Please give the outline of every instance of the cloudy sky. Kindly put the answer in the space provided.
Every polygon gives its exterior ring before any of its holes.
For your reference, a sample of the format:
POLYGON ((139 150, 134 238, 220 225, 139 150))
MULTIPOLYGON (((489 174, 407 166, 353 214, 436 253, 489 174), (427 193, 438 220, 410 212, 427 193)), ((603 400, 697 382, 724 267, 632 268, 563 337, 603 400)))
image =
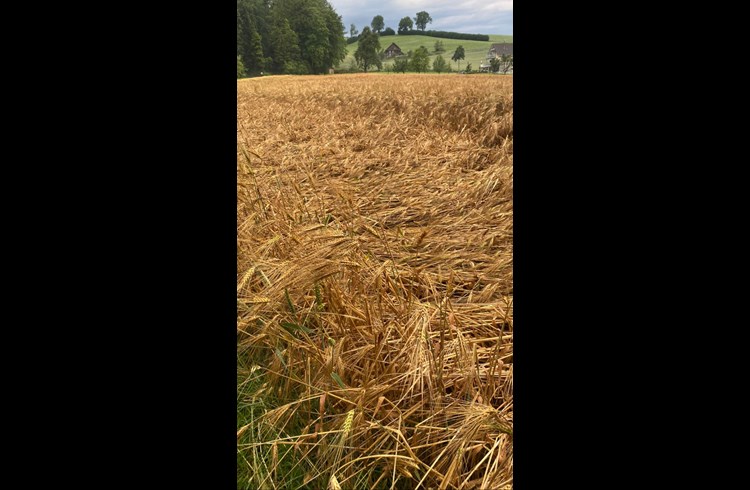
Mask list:
POLYGON ((482 34, 513 34, 513 0, 328 0, 342 19, 347 32, 352 22, 360 32, 365 25, 369 26, 374 16, 383 15, 385 27, 390 27, 397 31, 400 19, 406 16, 414 18, 419 11, 427 11, 434 21, 427 25, 427 29, 482 34))

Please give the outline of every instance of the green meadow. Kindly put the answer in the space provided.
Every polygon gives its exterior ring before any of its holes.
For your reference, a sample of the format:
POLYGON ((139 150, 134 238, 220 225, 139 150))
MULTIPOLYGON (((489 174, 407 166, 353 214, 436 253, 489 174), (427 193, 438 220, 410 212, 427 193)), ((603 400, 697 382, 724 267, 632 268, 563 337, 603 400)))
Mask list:
MULTIPOLYGON (((460 61, 460 68, 464 69, 467 63, 471 63, 474 70, 478 69, 481 62, 485 60, 488 50, 493 43, 506 42, 513 43, 513 35, 504 35, 490 34, 490 41, 480 41, 453 39, 449 39, 418 35, 401 36, 397 35, 380 36, 380 46, 384 50, 392 43, 396 43, 405 54, 410 50, 414 51, 420 46, 425 46, 430 53, 430 67, 437 54, 441 54, 454 70, 458 70, 458 65, 450 59, 458 46, 463 46, 465 51, 465 59, 460 61), (437 40, 442 41, 445 51, 441 53, 434 53, 434 45, 437 40)), ((344 68, 349 68, 354 61, 354 53, 357 48, 357 43, 347 45, 347 56, 340 66, 344 68)), ((383 68, 393 63, 393 57, 384 61, 383 68)))

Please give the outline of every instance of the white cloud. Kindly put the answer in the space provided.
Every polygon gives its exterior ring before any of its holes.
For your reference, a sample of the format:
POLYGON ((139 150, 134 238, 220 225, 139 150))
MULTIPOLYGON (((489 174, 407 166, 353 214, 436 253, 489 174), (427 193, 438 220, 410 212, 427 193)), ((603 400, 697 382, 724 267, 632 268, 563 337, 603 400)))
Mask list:
POLYGON ((380 1, 364 0, 327 0, 342 18, 346 31, 353 22, 359 30, 370 23, 375 15, 383 15, 386 26, 397 30, 400 19, 406 16, 413 18, 418 11, 427 11, 434 21, 426 28, 430 29, 471 33, 494 34, 513 34, 513 0, 384 0, 380 1))

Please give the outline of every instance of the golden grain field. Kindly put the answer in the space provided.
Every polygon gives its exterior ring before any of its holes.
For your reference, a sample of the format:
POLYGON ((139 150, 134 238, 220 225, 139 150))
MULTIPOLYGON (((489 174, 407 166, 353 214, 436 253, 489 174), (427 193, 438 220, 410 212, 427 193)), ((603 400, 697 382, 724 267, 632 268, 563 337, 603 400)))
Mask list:
POLYGON ((238 488, 447 489, 512 489, 513 447, 513 254, 513 77, 491 76, 360 74, 328 76, 270 77, 237 81, 237 180, 238 488))

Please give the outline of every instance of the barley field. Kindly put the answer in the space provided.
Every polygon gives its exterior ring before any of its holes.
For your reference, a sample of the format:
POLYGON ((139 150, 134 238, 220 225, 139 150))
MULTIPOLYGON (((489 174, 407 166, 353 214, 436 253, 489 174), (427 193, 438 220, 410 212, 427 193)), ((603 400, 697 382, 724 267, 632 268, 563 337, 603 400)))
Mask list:
POLYGON ((356 74, 328 76, 267 77, 237 81, 237 489, 505 489, 513 486, 513 77, 496 76, 356 74))

